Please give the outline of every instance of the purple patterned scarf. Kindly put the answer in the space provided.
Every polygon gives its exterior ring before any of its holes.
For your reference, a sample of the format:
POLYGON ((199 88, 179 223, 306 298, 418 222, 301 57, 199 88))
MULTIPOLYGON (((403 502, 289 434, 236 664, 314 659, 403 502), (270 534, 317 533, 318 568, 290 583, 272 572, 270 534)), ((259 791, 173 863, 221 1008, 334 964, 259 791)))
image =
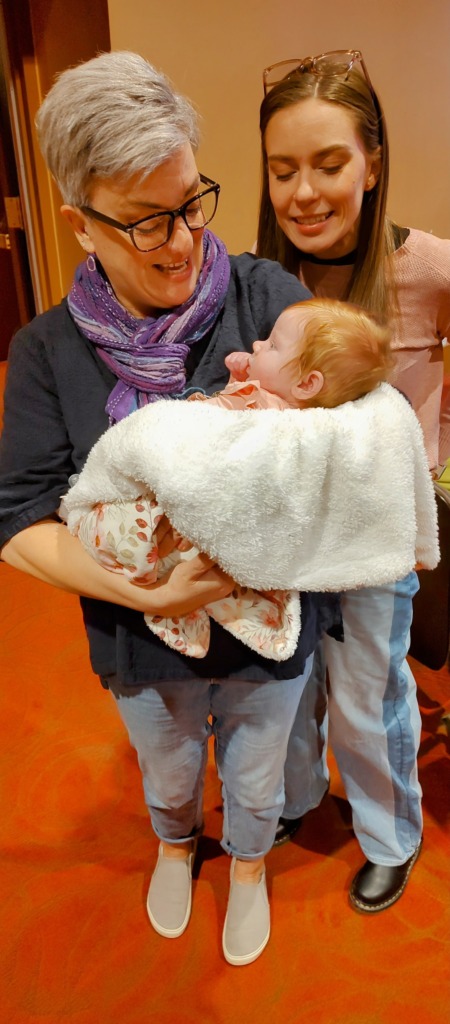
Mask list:
POLYGON ((225 301, 230 277, 230 264, 225 245, 210 230, 205 230, 203 240, 203 262, 195 290, 187 302, 155 317, 140 319, 128 312, 117 300, 108 281, 97 265, 91 270, 85 262, 78 266, 68 300, 69 310, 81 332, 93 342, 101 358, 119 379, 109 397, 106 407, 112 425, 130 413, 163 395, 177 396, 183 392, 186 381, 185 365, 190 346, 205 335, 216 320, 225 301))

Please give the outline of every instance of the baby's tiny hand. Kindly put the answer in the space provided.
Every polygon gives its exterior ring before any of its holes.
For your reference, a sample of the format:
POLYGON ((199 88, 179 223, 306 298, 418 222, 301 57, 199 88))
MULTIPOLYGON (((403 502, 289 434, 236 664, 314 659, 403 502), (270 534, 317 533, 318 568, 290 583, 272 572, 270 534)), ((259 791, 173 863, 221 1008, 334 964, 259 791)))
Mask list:
POLYGON ((242 382, 248 379, 249 365, 249 353, 244 351, 237 351, 229 354, 225 359, 225 364, 234 380, 242 382))

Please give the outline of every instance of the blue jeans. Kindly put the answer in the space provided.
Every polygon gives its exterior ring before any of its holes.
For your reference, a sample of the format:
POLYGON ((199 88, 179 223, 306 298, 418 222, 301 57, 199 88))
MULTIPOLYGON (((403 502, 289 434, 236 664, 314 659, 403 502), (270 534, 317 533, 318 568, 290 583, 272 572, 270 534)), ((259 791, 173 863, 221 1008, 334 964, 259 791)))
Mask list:
MULTIPOLYGON (((352 810, 354 830, 366 858, 379 865, 403 864, 418 846, 422 834, 421 791, 417 771, 417 754, 420 740, 421 724, 414 679, 405 658, 409 648, 413 596, 418 588, 417 574, 412 572, 402 580, 390 585, 347 592, 341 597, 345 640, 342 645, 327 636, 323 642, 330 683, 328 698, 329 737, 352 810)), ((325 763, 326 741, 324 706, 326 699, 325 673, 318 667, 307 686, 299 707, 289 743, 285 773, 286 801, 283 815, 293 819, 319 803, 327 786, 328 775, 325 763)))
POLYGON ((284 766, 288 740, 299 702, 312 665, 312 654, 307 660, 303 674, 295 679, 256 682, 228 679, 219 680, 189 679, 148 685, 137 695, 115 697, 117 706, 139 760, 146 802, 156 836, 166 842, 175 844, 200 834, 203 824, 203 793, 209 735, 214 734, 216 763, 222 785, 224 816, 222 845, 226 852, 243 860, 255 860, 265 855, 272 846, 279 817, 284 807, 284 766))

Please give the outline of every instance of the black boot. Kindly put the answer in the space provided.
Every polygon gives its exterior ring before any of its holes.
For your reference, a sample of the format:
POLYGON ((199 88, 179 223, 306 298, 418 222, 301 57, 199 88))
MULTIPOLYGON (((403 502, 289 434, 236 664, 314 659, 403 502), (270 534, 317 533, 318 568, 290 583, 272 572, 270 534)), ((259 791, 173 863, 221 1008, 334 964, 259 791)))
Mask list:
POLYGON ((281 846, 289 840, 295 833, 298 829, 302 821, 302 817, 291 819, 280 817, 277 827, 273 847, 281 846))
POLYGON ((419 855, 422 845, 422 841, 409 859, 402 865, 387 866, 379 865, 367 861, 354 877, 350 891, 350 901, 358 910, 371 913, 377 912, 387 908, 400 898, 406 886, 411 871, 419 855))

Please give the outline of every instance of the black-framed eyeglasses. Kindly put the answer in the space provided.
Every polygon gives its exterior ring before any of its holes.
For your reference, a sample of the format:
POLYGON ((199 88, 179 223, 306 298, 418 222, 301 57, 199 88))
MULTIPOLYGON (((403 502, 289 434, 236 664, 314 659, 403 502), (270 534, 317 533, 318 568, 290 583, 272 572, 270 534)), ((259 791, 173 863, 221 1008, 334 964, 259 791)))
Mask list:
POLYGON ((114 227, 128 234, 135 248, 141 252, 148 252, 163 246, 168 242, 172 234, 176 218, 181 217, 190 231, 202 229, 212 220, 216 212, 220 190, 220 185, 200 173, 200 181, 209 187, 190 198, 177 209, 154 214, 129 224, 124 224, 87 206, 81 206, 81 211, 94 219, 114 227))
POLYGON ((364 61, 360 50, 337 50, 323 53, 314 57, 295 58, 278 62, 264 69, 263 74, 263 86, 265 96, 272 89, 283 81, 292 79, 305 73, 327 76, 347 76, 352 69, 355 63, 359 63, 371 92, 375 98, 375 93, 364 61))

